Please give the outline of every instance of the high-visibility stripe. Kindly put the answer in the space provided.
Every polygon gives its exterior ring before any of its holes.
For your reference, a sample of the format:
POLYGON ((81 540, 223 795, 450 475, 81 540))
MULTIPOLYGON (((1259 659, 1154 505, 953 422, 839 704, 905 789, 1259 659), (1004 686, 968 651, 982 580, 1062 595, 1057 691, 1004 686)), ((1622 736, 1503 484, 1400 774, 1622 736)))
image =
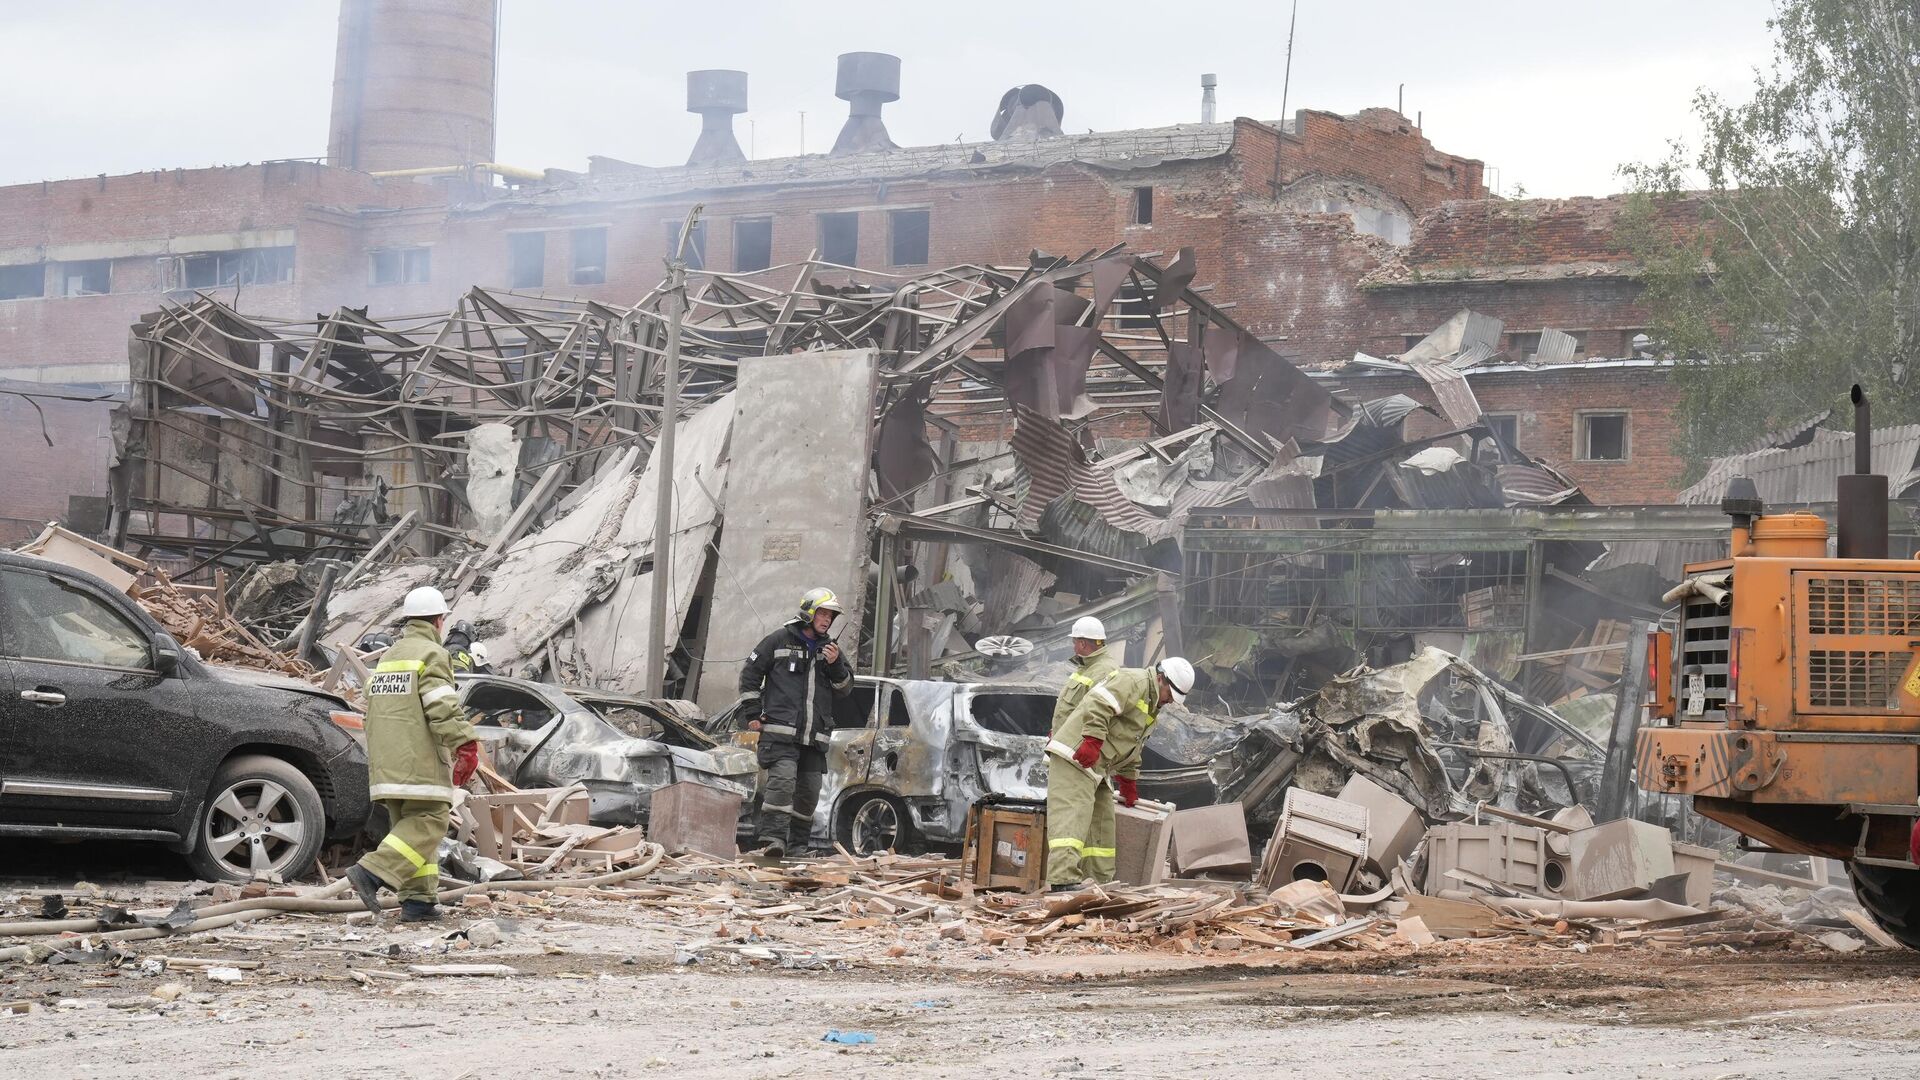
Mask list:
POLYGON ((794 809, 791 804, 772 804, 763 802, 762 809, 766 811, 774 811, 793 815, 794 809))
POLYGON ((1089 693, 1108 706, 1117 714, 1124 710, 1118 699, 1103 684, 1093 688, 1089 693))
POLYGON ((425 691, 421 695, 422 704, 431 704, 444 699, 457 698, 458 692, 451 686, 441 685, 425 691))
POLYGON ((438 869, 436 865, 428 864, 420 867, 411 877, 413 878, 438 877, 438 869))
POLYGON ((1136 705, 1140 710, 1151 718, 1152 714, 1148 707, 1146 700, 1144 698, 1137 701, 1136 705))
POLYGON ((423 671, 425 666, 424 661, 410 660, 382 660, 375 668, 375 672, 400 671, 423 671))
POLYGON ((792 735, 796 733, 796 729, 791 725, 767 723, 763 721, 761 731, 766 733, 792 735))
POLYGON ((373 799, 416 799, 451 803, 454 798, 454 789, 449 786, 426 784, 377 784, 369 787, 369 797, 373 799))
POLYGON ((1046 751, 1061 759, 1063 763, 1079 770, 1090 776, 1095 776, 1092 769, 1081 765, 1073 759, 1075 750, 1056 740, 1050 740, 1046 751))
POLYGON ((415 849, 390 831, 382 840, 382 846, 388 847, 396 851, 418 870, 426 864, 425 858, 415 849))
POLYGON ((1079 673, 1075 673, 1069 676, 1069 681, 1078 683, 1090 687, 1094 685, 1094 680, 1083 674, 1079 673))
POLYGON ((1056 849, 1066 848, 1079 852, 1085 852, 1085 844, 1080 840, 1067 837, 1049 838, 1049 849, 1056 849))
POLYGON ((1111 848, 1082 847, 1083 858, 1113 858, 1117 857, 1117 849, 1111 848))
POLYGON ((757 700, 761 697, 762 691, 758 690, 751 690, 742 693, 742 700, 752 699, 757 700))

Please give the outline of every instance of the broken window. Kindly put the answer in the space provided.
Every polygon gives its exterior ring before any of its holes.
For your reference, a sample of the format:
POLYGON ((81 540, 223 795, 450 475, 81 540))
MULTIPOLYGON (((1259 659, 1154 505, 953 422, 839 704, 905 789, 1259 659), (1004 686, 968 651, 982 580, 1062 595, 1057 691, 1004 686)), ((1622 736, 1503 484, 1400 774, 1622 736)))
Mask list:
POLYGON ((755 218, 735 220, 734 225, 734 268, 736 272, 749 272, 766 269, 771 265, 772 218, 755 218))
POLYGON ((601 284, 606 281, 607 263, 607 229, 603 227, 574 229, 571 234, 572 254, 571 283, 577 285, 601 284))
POLYGON ((44 293, 45 268, 43 263, 0 266, 0 300, 11 300, 42 297, 44 293))
POLYGON ((1623 461, 1628 459, 1630 448, 1629 414, 1622 412, 1596 413, 1580 413, 1577 418, 1576 437, 1576 458, 1588 461, 1623 461))
POLYGON ((470 722, 476 726, 518 729, 539 729, 553 719, 554 712, 542 698, 512 687, 483 681, 474 681, 462 685, 462 705, 470 722))
POLYGON ((1539 349, 1541 336, 1540 332, 1522 333, 1515 332, 1508 335, 1508 345, 1506 351, 1513 360, 1524 363, 1532 360, 1539 349))
POLYGON ((1153 313, 1146 293, 1136 284, 1128 282, 1117 292, 1113 308, 1115 328, 1120 331, 1151 331, 1155 324, 1153 313))
POLYGON ((1510 448, 1517 448, 1517 434, 1518 414, 1487 413, 1483 415, 1483 420, 1490 429, 1496 433, 1503 444, 1510 448))
POLYGON ((824 213, 819 216, 820 256, 826 262, 850 267, 858 264, 858 214, 851 212, 824 213))
POLYGON ((930 210, 897 210, 889 212, 891 265, 899 266, 922 265, 928 263, 930 235, 930 210))
POLYGON ((430 280, 430 248, 413 248, 370 252, 370 283, 374 286, 424 283, 430 280))
POLYGON ((968 706, 974 720, 989 731, 1011 735, 1045 736, 1049 733, 1055 699, 1047 695, 1015 692, 996 693, 976 692, 968 706))
POLYGON ((534 231, 508 234, 508 279, 510 288, 536 288, 544 285, 545 244, 546 232, 534 231))
POLYGON ((100 259, 59 263, 60 285, 59 294, 68 297, 110 293, 111 275, 111 260, 100 259))
POLYGON ((875 685, 867 683, 857 683, 845 698, 836 698, 833 704, 834 726, 838 728, 862 728, 868 726, 876 704, 877 690, 875 685))
POLYGON ((706 233, 706 221, 696 221, 683 249, 681 243, 682 221, 668 222, 666 255, 670 259, 678 255, 684 259, 687 270, 704 270, 704 253, 706 233))
POLYGON ((1133 188, 1132 209, 1132 223, 1136 225, 1152 225, 1154 210, 1154 190, 1150 185, 1133 188))
POLYGON ((277 284, 291 282, 294 276, 294 246, 276 246, 186 255, 180 259, 180 287, 195 289, 248 284, 277 284))

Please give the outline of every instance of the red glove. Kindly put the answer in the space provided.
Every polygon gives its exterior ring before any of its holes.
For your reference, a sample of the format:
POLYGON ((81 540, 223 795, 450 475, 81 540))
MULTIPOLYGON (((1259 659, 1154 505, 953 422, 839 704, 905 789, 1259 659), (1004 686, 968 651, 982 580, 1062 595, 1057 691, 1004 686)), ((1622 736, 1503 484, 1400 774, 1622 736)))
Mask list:
POLYGON ((1137 781, 1131 778, 1116 775, 1113 780, 1122 805, 1126 807, 1133 807, 1138 799, 1137 781))
POLYGON ((1915 863, 1920 863, 1920 820, 1916 820, 1913 830, 1910 836, 1910 856, 1915 863))
POLYGON ((1102 740, 1087 735, 1083 740, 1073 755, 1072 761, 1084 768, 1090 769, 1098 762, 1103 744, 1102 740))
POLYGON ((454 787, 459 788, 464 787, 477 770, 479 759, 479 744, 477 740, 470 740, 457 748, 453 758, 452 781, 454 787))

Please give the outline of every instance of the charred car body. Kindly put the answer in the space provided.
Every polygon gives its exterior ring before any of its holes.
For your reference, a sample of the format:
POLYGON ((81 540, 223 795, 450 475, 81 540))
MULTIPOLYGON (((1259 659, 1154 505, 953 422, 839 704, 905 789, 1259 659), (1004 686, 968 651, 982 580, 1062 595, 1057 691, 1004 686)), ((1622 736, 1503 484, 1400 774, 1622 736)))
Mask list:
POLYGON ((645 824, 653 792, 677 781, 691 781, 739 794, 746 803, 753 793, 757 768, 752 751, 717 743, 701 726, 698 713, 689 703, 654 700, 551 685, 496 675, 459 675, 460 701, 503 776, 522 787, 562 787, 578 782, 590 792, 590 821, 605 825, 645 824))

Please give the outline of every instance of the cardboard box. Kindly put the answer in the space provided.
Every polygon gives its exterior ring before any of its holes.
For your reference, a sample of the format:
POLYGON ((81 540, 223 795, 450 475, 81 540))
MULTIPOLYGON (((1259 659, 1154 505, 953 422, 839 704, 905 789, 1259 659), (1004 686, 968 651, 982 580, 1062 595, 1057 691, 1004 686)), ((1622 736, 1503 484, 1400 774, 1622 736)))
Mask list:
POLYGON ((1116 882, 1137 885, 1152 885, 1166 880, 1169 874, 1168 859, 1171 838, 1170 817, 1173 809, 1170 805, 1142 800, 1131 808, 1116 804, 1116 882))
POLYGON ((1244 810, 1239 802, 1175 811, 1169 818, 1170 850, 1174 873, 1179 877, 1209 876, 1244 879, 1251 875, 1253 863, 1244 810))
POLYGON ((1651 887, 1653 882, 1676 873, 1671 833, 1661 826, 1631 819, 1619 819, 1573 833, 1570 838, 1573 878, 1570 893, 1573 899, 1594 900, 1620 898, 1651 887))
POLYGON ((651 797, 647 831, 650 838, 670 852, 695 851, 726 860, 737 858, 737 832, 743 802, 740 795, 689 781, 681 781, 656 790, 651 797))
POLYGON ((1367 859, 1374 871, 1384 876, 1390 874, 1400 860, 1411 856, 1426 833, 1426 824, 1422 815, 1413 805, 1362 775, 1355 772, 1339 792, 1338 800, 1365 807, 1368 813, 1368 841, 1367 859))
POLYGON ((963 857, 963 875, 981 889, 1013 889, 1033 893, 1045 888, 1048 850, 1045 803, 1002 799, 991 796, 976 802, 969 811, 963 857))

